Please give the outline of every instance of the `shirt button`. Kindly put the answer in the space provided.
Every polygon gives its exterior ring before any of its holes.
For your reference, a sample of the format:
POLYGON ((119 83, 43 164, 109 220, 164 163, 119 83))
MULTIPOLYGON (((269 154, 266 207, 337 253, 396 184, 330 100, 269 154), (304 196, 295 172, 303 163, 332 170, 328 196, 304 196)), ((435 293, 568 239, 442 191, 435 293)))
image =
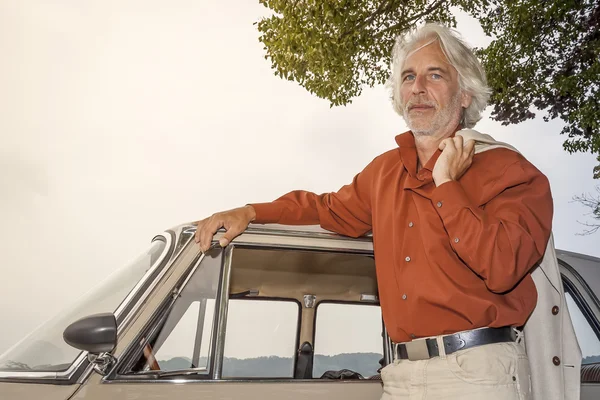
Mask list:
POLYGON ((407 295, 405 294, 403 294, 402 297, 403 300, 406 300, 407 299, 407 295))
POLYGON ((405 259, 406 262, 410 262, 411 260, 411 259, 408 255, 405 259))
POLYGON ((416 335, 415 334, 411 334, 410 336, 412 339, 416 339, 416 335))
POLYGON ((411 227, 415 226, 414 225, 413 222, 409 222, 408 226, 411 227))
POLYGON ((454 241, 456 243, 460 242, 459 241, 459 238, 455 238, 454 241))
POLYGON ((437 203, 437 207, 440 208, 441 208, 443 203, 441 202, 443 201, 438 201, 437 203))

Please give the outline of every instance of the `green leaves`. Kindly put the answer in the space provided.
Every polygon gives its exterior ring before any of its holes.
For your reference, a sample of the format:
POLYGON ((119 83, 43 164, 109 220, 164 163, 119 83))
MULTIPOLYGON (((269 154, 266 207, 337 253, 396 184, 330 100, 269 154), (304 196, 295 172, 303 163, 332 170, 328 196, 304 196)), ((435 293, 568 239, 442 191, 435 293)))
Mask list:
MULTIPOLYGON (((543 2, 527 0, 501 2, 493 11, 479 18, 485 33, 496 35, 496 39, 486 48, 479 52, 488 75, 489 83, 494 92, 491 100, 493 105, 492 117, 506 124, 517 123, 536 116, 535 109, 545 111, 544 120, 559 118, 566 124, 560 133, 569 136, 562 146, 569 152, 591 152, 600 155, 600 94, 599 90, 600 78, 600 5, 595 0, 579 1, 550 0, 543 2)), ((594 178, 600 178, 600 165, 594 169, 594 178)))
MULTIPOLYGON (((491 99, 492 117, 506 125, 520 122, 536 117, 536 112, 543 111, 545 120, 560 118, 566 124, 560 133, 568 136, 563 147, 570 152, 590 152, 600 155, 600 30, 600 3, 596 0, 451 0, 258 0, 261 4, 273 11, 273 15, 258 22, 259 40, 264 44, 265 58, 270 61, 275 74, 283 79, 295 81, 311 93, 328 101, 331 107, 345 105, 361 94, 363 88, 385 83, 390 74, 390 55, 396 35, 425 21, 437 21, 455 27, 455 20, 450 10, 453 6, 463 10, 479 20, 485 33, 494 38, 488 48, 476 50, 486 70, 493 93, 491 99)), ((600 178, 600 164, 594 171, 594 178, 600 178)))
POLYGON ((259 40, 265 45, 266 57, 279 77, 297 82, 311 93, 330 102, 331 107, 350 104, 353 98, 360 95, 363 87, 384 83, 389 75, 390 57, 395 37, 404 30, 431 18, 454 24, 454 19, 449 10, 456 2, 437 1, 367 0, 259 0, 262 4, 274 11, 275 15, 258 21, 259 40))

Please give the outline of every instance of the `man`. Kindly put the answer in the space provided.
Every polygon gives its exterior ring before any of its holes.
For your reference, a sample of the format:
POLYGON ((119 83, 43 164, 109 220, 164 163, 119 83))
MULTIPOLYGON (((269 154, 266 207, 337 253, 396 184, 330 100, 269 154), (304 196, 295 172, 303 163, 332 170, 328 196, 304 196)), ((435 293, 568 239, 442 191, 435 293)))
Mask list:
POLYGON ((220 245, 225 245, 247 227, 249 223, 320 224, 323 228, 350 236, 359 236, 372 231, 382 314, 389 334, 394 343, 395 362, 383 369, 384 399, 518 399, 531 398, 529 363, 522 343, 515 341, 514 328, 523 326, 536 306, 537 292, 530 271, 544 254, 551 232, 553 205, 549 184, 545 176, 517 152, 502 147, 474 155, 474 141, 464 141, 457 131, 474 126, 486 105, 489 94, 483 69, 471 51, 447 28, 429 24, 398 41, 394 49, 393 73, 390 82, 395 110, 405 119, 410 131, 395 137, 398 147, 377 157, 347 185, 337 192, 320 195, 304 191, 293 191, 270 203, 255 204, 216 214, 198 223, 196 239, 202 250, 207 250, 215 232, 223 226, 227 231, 220 245))

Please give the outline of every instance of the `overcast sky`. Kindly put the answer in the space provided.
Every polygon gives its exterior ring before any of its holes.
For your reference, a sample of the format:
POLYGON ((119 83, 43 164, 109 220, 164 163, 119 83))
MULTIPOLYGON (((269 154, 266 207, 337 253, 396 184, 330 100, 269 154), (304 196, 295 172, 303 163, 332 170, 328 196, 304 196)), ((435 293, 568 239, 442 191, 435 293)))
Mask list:
MULTIPOLYGON (((402 119, 395 114, 383 87, 368 89, 350 106, 331 109, 327 101, 316 98, 295 83, 276 78, 264 56, 254 23, 267 11, 254 0, 223 1, 163 0, 109 0, 84 2, 76 0, 0 0, 0 135, 0 214, 3 225, 0 240, 3 261, 0 265, 0 315, 3 329, 0 338, 0 352, 78 297, 103 277, 133 259, 146 248, 154 235, 165 229, 249 202, 269 201, 290 190, 303 189, 319 192, 338 190, 378 154, 396 146, 393 137, 407 129, 402 119)), ((515 146, 550 178, 555 202, 554 230, 557 248, 600 256, 600 236, 579 236, 587 210, 571 200, 574 195, 593 192, 592 169, 596 162, 591 154, 568 155, 562 148, 561 122, 544 123, 540 117, 516 126, 502 126, 486 118, 475 128, 515 146)), ((461 17, 459 29, 470 44, 483 45, 488 42, 474 22, 461 17)))

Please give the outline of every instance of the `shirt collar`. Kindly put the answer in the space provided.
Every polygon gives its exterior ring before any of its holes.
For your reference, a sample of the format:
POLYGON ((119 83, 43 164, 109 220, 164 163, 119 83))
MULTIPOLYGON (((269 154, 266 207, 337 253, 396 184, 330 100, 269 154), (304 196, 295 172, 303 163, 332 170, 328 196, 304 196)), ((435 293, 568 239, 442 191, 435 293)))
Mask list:
MULTIPOLYGON (((414 134, 409 130, 395 137, 396 142, 399 147, 402 161, 407 171, 411 177, 421 180, 425 179, 425 175, 431 176, 433 169, 437 160, 441 154, 441 150, 438 149, 426 163, 423 167, 424 173, 417 174, 417 161, 418 157, 415 143, 414 134)), ((463 128, 459 124, 450 137, 454 137, 457 131, 463 128)))

